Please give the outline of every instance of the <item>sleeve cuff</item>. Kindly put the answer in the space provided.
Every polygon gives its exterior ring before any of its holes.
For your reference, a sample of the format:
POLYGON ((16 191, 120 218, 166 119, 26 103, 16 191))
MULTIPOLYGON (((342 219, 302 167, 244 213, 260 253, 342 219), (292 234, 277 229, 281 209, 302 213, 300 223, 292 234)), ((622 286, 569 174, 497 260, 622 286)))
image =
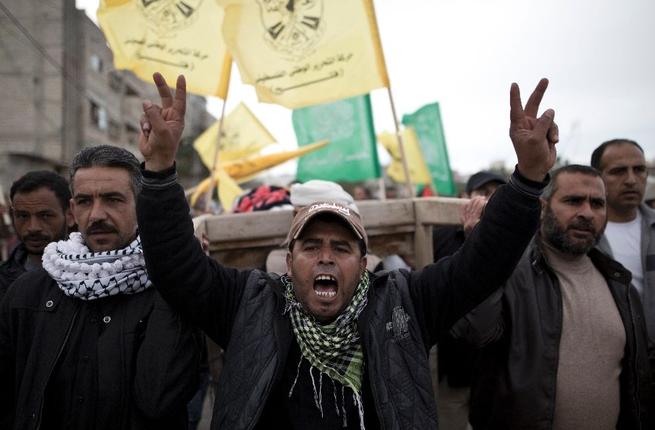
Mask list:
POLYGON ((531 197, 538 198, 540 197, 544 189, 550 183, 550 174, 547 174, 543 182, 538 182, 525 178, 519 171, 517 165, 512 175, 510 176, 508 184, 518 191, 531 197))
POLYGON ((150 189, 161 189, 169 187, 177 183, 177 178, 176 165, 175 163, 169 168, 159 172, 149 171, 145 169, 145 163, 141 163, 141 170, 143 178, 143 187, 150 189))

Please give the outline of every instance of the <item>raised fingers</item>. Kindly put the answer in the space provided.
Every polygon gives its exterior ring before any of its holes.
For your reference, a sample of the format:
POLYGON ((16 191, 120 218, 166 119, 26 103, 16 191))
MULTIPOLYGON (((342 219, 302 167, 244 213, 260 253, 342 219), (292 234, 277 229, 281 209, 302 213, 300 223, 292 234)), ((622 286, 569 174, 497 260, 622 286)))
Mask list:
POLYGON ((524 118, 524 113, 521 101, 520 91, 518 85, 512 82, 510 90, 510 119, 512 123, 520 121, 524 118))
POLYGON ((170 89, 167 84, 165 78, 158 72, 153 73, 153 80, 157 88, 161 101, 162 108, 167 108, 173 105, 173 97, 170 89))
POLYGON ((548 86, 548 79, 542 78, 537 85, 535 89, 530 96, 525 106, 525 115, 530 116, 528 117, 536 118, 538 113, 538 109, 541 102, 544 94, 548 86))
POLYGON ((175 98, 173 102, 173 109, 180 113, 181 116, 184 117, 186 106, 186 83, 184 75, 179 75, 177 79, 176 85, 175 98))

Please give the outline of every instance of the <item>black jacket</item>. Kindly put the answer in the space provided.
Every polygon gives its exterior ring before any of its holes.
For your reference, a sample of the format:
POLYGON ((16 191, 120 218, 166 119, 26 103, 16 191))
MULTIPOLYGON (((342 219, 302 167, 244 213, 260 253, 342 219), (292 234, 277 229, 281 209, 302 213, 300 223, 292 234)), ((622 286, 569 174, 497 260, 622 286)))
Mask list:
MULTIPOLYGON (((465 341, 460 339, 455 339, 449 335, 443 339, 439 345, 438 358, 437 362, 438 366, 438 376, 440 381, 447 376, 447 384, 451 387, 469 387, 471 383, 471 379, 476 351, 472 346, 465 341)), ((462 226, 455 225, 436 228, 433 231, 433 245, 434 261, 436 262, 443 258, 454 254, 462 245, 466 239, 462 226)))
POLYGON ((199 346, 193 331, 167 304, 153 288, 134 295, 119 295, 96 300, 93 304, 66 296, 44 270, 26 273, 11 285, 0 310, 0 415, 4 419, 14 416, 14 429, 49 428, 42 420, 45 392, 58 360, 64 350, 72 346, 66 344, 79 311, 85 306, 101 306, 107 314, 105 325, 97 343, 97 360, 94 364, 97 374, 97 393, 90 393, 88 387, 76 387, 80 392, 94 396, 98 401, 94 404, 85 403, 81 406, 71 406, 72 411, 60 411, 64 414, 93 414, 97 429, 186 429, 186 404, 196 389, 199 360, 199 346))
POLYGON ((21 242, 14 248, 6 261, 0 265, 0 303, 10 285, 21 275, 27 271, 24 266, 27 256, 27 251, 24 244, 21 242))
MULTIPOLYGON (((557 371, 562 319, 562 302, 558 279, 550 268, 535 239, 524 255, 504 289, 496 292, 470 314, 455 325, 453 332, 482 347, 472 389, 470 423, 477 429, 552 429, 554 413, 557 371)), ((649 415, 653 414, 649 384, 650 375, 647 357, 647 340, 642 308, 636 291, 630 287, 630 273, 619 264, 595 248, 587 254, 606 280, 623 322, 626 333, 625 353, 620 381, 620 413, 617 429, 652 429, 649 415)))
MULTIPOLYGON (((509 276, 536 228, 540 210, 537 198, 519 190, 519 185, 500 187, 487 206, 484 217, 465 246, 453 257, 427 267, 419 272, 394 272, 373 278, 366 307, 358 321, 375 407, 382 428, 391 429, 409 428, 425 429, 438 427, 427 360, 429 348, 455 320, 483 300, 509 276)), ((250 429, 254 427, 285 365, 293 334, 288 317, 282 313, 285 303, 281 286, 276 277, 257 271, 241 271, 224 267, 204 255, 198 242, 193 237, 193 227, 182 188, 175 183, 174 170, 158 174, 144 171, 144 186, 137 205, 138 220, 148 271, 163 297, 184 315, 189 317, 227 352, 214 410, 213 428, 250 429)))

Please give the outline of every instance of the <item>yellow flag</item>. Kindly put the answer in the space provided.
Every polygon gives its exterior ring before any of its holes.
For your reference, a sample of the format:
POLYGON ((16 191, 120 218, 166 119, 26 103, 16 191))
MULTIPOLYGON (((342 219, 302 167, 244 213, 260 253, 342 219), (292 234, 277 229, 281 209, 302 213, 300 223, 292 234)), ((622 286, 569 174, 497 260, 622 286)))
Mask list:
POLYGON ((279 104, 291 108, 298 108, 310 105, 329 102, 370 92, 374 89, 389 86, 389 82, 378 32, 372 0, 218 0, 225 9, 223 32, 227 46, 237 62, 242 79, 245 83, 254 85, 260 101, 279 104))
MULTIPOLYGON (((248 108, 245 104, 241 103, 223 119, 223 134, 220 141, 220 146, 218 154, 219 161, 230 161, 254 155, 265 147, 274 143, 275 139, 248 108)), ((211 170, 214 166, 219 125, 219 121, 217 121, 194 141, 194 147, 206 167, 211 170)))
POLYGON ((213 180, 218 190, 218 196, 224 211, 226 212, 230 212, 235 200, 239 195, 243 194, 243 190, 239 186, 225 171, 219 164, 215 171, 214 177, 209 177, 202 181, 191 194, 190 201, 191 207, 195 206, 200 196, 208 192, 213 180))
POLYGON ((230 77, 231 59, 226 49, 221 32, 224 13, 215 0, 186 0, 182 1, 156 0, 101 0, 97 13, 98 22, 113 52, 116 69, 128 69, 147 82, 152 82, 152 74, 157 71, 163 74, 168 83, 174 84, 178 75, 183 74, 187 77, 187 90, 198 94, 215 96, 225 99, 230 77))
POLYGON ((244 182, 250 179, 259 172, 283 163, 294 158, 300 157, 306 154, 319 149, 329 144, 329 141, 324 140, 289 151, 285 151, 266 155, 251 157, 224 163, 225 171, 239 182, 244 182))
MULTIPOLYGON (((424 160, 417 136, 413 128, 407 127, 402 130, 401 134, 410 174, 412 184, 431 184, 431 176, 424 160)), ((392 157, 392 161, 387 170, 387 175, 396 182, 401 183, 406 181, 402 163, 401 154, 396 135, 392 133, 383 133, 377 136, 379 142, 382 144, 392 157)))
POLYGON ((231 212, 234 201, 244 192, 235 181, 227 174, 223 168, 219 165, 216 171, 216 175, 218 179, 218 193, 221 204, 225 212, 231 212))
MULTIPOLYGON (((319 149, 329 144, 329 141, 320 141, 294 150, 259 156, 254 156, 243 159, 226 162, 218 164, 217 168, 214 172, 213 179, 218 185, 219 195, 222 203, 231 199, 231 203, 242 192, 236 183, 248 181, 258 173, 262 171, 280 164, 294 158, 299 157, 311 152, 319 149), (224 198, 221 194, 221 182, 226 188, 222 191, 226 194, 224 198), (235 188, 239 188, 238 192, 235 188)), ((199 196, 207 192, 212 184, 212 177, 210 176, 199 183, 195 188, 191 195, 191 206, 194 206, 199 196)))

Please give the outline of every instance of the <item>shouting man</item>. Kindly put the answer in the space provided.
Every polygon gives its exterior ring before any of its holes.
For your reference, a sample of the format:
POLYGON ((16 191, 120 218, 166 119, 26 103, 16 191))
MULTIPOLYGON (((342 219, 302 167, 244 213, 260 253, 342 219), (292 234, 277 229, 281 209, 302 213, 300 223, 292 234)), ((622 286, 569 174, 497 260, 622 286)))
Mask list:
POLYGON ((366 271, 368 238, 359 215, 338 202, 316 201, 296 213, 288 235, 287 274, 279 276, 254 270, 244 271, 226 268, 204 255, 193 235, 193 228, 183 190, 176 182, 175 161, 185 113, 185 80, 179 76, 174 97, 160 74, 153 76, 161 98, 161 107, 145 101, 140 148, 144 156, 144 186, 137 208, 147 267, 155 285, 169 303, 191 319, 226 350, 226 358, 217 393, 212 424, 213 429, 288 428, 292 429, 377 428, 437 428, 437 417, 430 380, 427 353, 452 323, 498 288, 510 274, 537 227, 539 214, 539 196, 555 159, 557 135, 552 109, 537 117, 538 107, 548 82, 542 79, 523 110, 517 85, 512 85, 510 99, 512 108, 510 133, 519 161, 508 185, 500 187, 488 204, 482 220, 458 254, 416 272, 394 271, 378 275, 366 271))

